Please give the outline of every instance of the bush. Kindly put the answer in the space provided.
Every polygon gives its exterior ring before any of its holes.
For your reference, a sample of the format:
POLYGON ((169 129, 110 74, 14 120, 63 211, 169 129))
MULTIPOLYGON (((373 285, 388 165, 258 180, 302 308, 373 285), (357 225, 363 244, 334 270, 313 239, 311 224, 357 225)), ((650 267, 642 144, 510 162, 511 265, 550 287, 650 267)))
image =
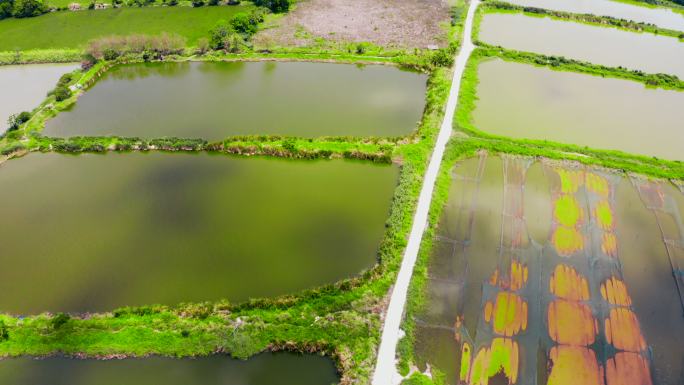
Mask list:
POLYGON ((196 53, 202 55, 206 53, 209 49, 209 39, 205 37, 203 38, 198 39, 196 53))
POLYGON ((8 127, 10 131, 18 129, 20 125, 30 120, 32 115, 28 112, 25 111, 18 114, 14 114, 9 117, 7 121, 8 127))
POLYGON ((200 7, 205 5, 205 1, 203 0, 192 0, 192 6, 195 7, 200 7))
POLYGON ((290 7, 291 0, 254 0, 254 4, 258 6, 262 6, 267 8, 273 12, 278 13, 287 12, 290 7))
POLYGON ((141 35, 117 36, 112 36, 96 39, 89 42, 85 53, 96 59, 113 60, 123 55, 130 54, 141 54, 147 52, 148 56, 162 57, 166 55, 177 54, 182 54, 187 41, 179 35, 163 33, 159 36, 141 35))
POLYGON ((48 12, 48 6, 37 0, 17 0, 14 4, 13 16, 17 18, 21 18, 32 17, 38 16, 48 12))
POLYGON ((230 22, 230 25, 234 31, 246 35, 254 35, 257 31, 257 26, 258 22, 256 22, 246 13, 239 13, 234 16, 230 22))
POLYGON ((55 331, 60 329, 65 325, 67 324, 70 319, 70 315, 63 313, 58 313, 57 315, 50 319, 49 324, 50 324, 50 328, 55 331))
POLYGON ((72 93, 68 87, 64 86, 58 86, 54 91, 54 95, 57 102, 62 101, 67 99, 71 97, 72 93))
POLYGON ((4 321, 0 320, 0 341, 7 341, 9 338, 9 332, 7 327, 4 321))
POLYGON ((448 67, 452 66, 454 62, 454 58, 448 49, 441 49, 434 51, 430 58, 430 62, 433 66, 438 67, 448 67))

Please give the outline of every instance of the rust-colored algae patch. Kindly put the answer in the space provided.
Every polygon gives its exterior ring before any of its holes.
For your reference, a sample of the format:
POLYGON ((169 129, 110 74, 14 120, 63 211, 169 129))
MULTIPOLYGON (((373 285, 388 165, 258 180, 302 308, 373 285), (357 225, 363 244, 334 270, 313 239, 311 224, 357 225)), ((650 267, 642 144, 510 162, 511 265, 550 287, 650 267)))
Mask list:
POLYGON ((549 305, 547 314, 548 320, 549 335, 556 343, 568 345, 581 346, 586 346, 592 344, 598 331, 598 324, 594 318, 590 307, 584 303, 561 300, 555 300, 549 305))
POLYGON ((604 178, 594 173, 586 173, 585 184, 588 190, 600 196, 605 198, 609 197, 610 193, 610 187, 608 181, 604 178))
POLYGON ((617 349, 636 352, 646 349, 647 346, 641 332, 638 320, 636 316, 630 309, 620 307, 610 310, 609 316, 605 321, 605 329, 606 339, 608 343, 612 343, 617 349))
POLYGON ((508 276, 500 275, 498 267, 491 275, 489 281, 492 286, 498 286, 503 289, 509 289, 513 291, 519 290, 526 285, 528 280, 529 270, 527 266, 513 259, 511 262, 508 276))
POLYGON ((573 268, 563 264, 556 265, 556 267, 550 279, 549 291, 558 297, 570 300, 579 301, 587 301, 590 297, 588 281, 573 268))
POLYGON ((606 365, 606 385, 651 385, 651 375, 648 361, 638 353, 624 352, 618 352, 614 357, 607 360, 606 365))
POLYGON ((553 169, 558 175, 560 179, 561 183, 561 192, 564 194, 572 194, 576 193, 579 188, 583 183, 584 177, 584 172, 577 170, 571 170, 560 168, 553 169))
POLYGON ((598 221, 599 226, 605 231, 611 231, 614 225, 613 220, 613 212, 609 202, 603 200, 598 202, 594 211, 594 214, 598 221))
POLYGON ((560 224, 566 227, 576 227, 582 218, 582 211, 575 197, 571 195, 563 195, 556 200, 554 212, 556 219, 560 224))
POLYGON ((597 361, 594 351, 586 347, 566 346, 556 346, 551 348, 549 356, 551 363, 551 368, 547 383, 547 385, 603 385, 601 379, 602 373, 597 361))
POLYGON ((618 279, 615 277, 611 277, 601 284, 600 290, 602 296, 605 300, 611 304, 615 305, 626 306, 631 306, 632 303, 631 298, 628 294, 626 286, 623 281, 618 279))
POLYGON ((470 344, 464 341, 461 352, 461 365, 460 369, 459 378, 461 382, 466 382, 468 379, 470 371, 470 367, 471 359, 472 352, 470 344))

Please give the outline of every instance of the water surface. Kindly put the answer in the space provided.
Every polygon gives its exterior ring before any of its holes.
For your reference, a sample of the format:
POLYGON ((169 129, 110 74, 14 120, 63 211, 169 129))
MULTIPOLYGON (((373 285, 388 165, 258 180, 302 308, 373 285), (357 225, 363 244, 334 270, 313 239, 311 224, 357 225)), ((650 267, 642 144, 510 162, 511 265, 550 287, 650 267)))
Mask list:
POLYGON ((275 354, 265 353, 244 361, 231 359, 225 356, 213 356, 194 359, 180 359, 153 357, 141 359, 103 360, 86 360, 57 357, 42 359, 22 358, 0 360, 0 383, 16 385, 148 385, 156 384, 173 385, 329 385, 339 382, 333 362, 325 357, 280 353, 275 354))
POLYGON ((327 136, 402 136, 414 131, 421 116, 425 99, 426 75, 404 71, 388 66, 361 66, 342 64, 291 62, 185 62, 123 65, 111 70, 79 99, 71 111, 62 113, 47 123, 44 133, 49 136, 108 135, 151 137, 174 136, 218 140, 234 135, 252 135, 273 134, 310 137, 327 136))
POLYGON ((0 293, 0 311, 15 314, 33 314, 45 311, 87 312, 110 310, 124 305, 169 304, 227 299, 233 302, 250 298, 290 293, 355 275, 374 264, 398 175, 398 167, 347 161, 294 161, 258 158, 250 159, 203 154, 138 153, 72 156, 52 154, 33 154, 7 162, 0 167, 0 211, 4 220, 0 237, 0 293))
MULTIPOLYGON (((627 177, 569 164, 544 163, 512 157, 505 163, 501 158, 491 156, 481 159, 468 159, 455 165, 448 199, 438 225, 428 268, 427 307, 416 316, 417 329, 415 351, 419 369, 445 372, 447 384, 458 384, 462 342, 468 341, 484 342, 498 335, 482 321, 484 304, 498 289, 490 283, 492 278, 509 251, 528 268, 527 284, 520 289, 509 290, 527 301, 527 330, 508 336, 518 344, 520 357, 517 383, 551 384, 549 350, 558 345, 548 338, 547 304, 558 299, 549 295, 549 277, 559 264, 575 267, 590 283, 590 305, 597 309, 593 316, 598 318, 598 334, 605 335, 604 322, 608 314, 597 305, 602 299, 597 283, 609 275, 623 280, 632 301, 631 305, 647 347, 641 351, 650 353, 652 382, 657 385, 676 384, 684 375, 684 318, 669 260, 655 216, 642 202, 636 189, 627 177), (560 256, 556 253, 553 235, 560 225, 553 218, 563 196, 574 196, 580 213, 578 230, 583 234, 584 249, 570 256, 560 256), (612 225, 604 230, 599 229, 594 209, 608 202, 612 214, 612 225), (614 259, 606 258, 604 236, 612 233, 618 238, 614 259), (529 358, 537 361, 537 370, 523 371, 529 358), (580 187, 575 194, 567 181, 574 179, 580 187), (507 239, 518 248, 501 247, 507 239), (561 185, 559 174, 565 174, 569 178, 561 185), (591 190, 601 185, 608 188, 591 190)), ((684 209, 684 194, 665 182, 663 192, 674 197, 680 212, 684 209)), ((600 340, 591 348, 612 357, 612 345, 600 340)), ((617 325, 617 329, 629 335, 628 325, 617 325)), ((490 378, 489 383, 507 383, 501 375, 500 382, 490 378)), ((606 357, 598 357, 599 364, 606 366, 606 357)), ((502 362, 508 357, 502 352, 502 362)))
POLYGON ((623 3, 617 1, 605 0, 507 0, 508 3, 520 5, 574 13, 587 14, 594 14, 600 16, 609 16, 617 18, 652 24, 656 25, 662 28, 684 31, 684 14, 663 7, 653 8, 623 3))
POLYGON ((554 71, 550 69, 496 59, 482 62, 478 70, 479 84, 477 91, 478 102, 473 115, 475 126, 485 132, 509 137, 547 140, 602 149, 610 149, 674 160, 684 160, 682 123, 684 119, 684 92, 646 88, 641 83, 568 72, 554 71))
POLYGON ((22 65, 0 66, 0 134, 8 128, 7 121, 10 115, 19 113, 23 111, 30 111, 37 107, 46 97, 47 92, 51 90, 55 87, 58 80, 62 75, 79 67, 75 64, 38 64, 34 65, 22 65))
POLYGON ((479 38, 486 43, 511 49, 565 57, 613 67, 623 67, 633 70, 639 70, 649 73, 663 73, 677 76, 684 80, 684 43, 677 38, 646 33, 641 33, 553 19, 548 17, 532 17, 520 14, 488 13, 483 19, 479 38))

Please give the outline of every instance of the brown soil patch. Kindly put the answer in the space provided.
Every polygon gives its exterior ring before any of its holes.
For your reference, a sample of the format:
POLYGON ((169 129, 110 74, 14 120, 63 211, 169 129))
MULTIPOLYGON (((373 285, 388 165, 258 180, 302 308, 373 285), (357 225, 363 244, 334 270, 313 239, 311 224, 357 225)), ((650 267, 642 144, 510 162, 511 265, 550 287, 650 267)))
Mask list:
POLYGON ((274 26, 266 29, 257 34, 254 41, 259 46, 269 45, 282 46, 305 46, 315 44, 317 39, 323 39, 339 42, 368 42, 387 47, 412 48, 426 48, 430 45, 445 46, 447 42, 446 29, 449 22, 449 7, 446 0, 302 0, 297 3, 296 9, 276 22, 274 26))

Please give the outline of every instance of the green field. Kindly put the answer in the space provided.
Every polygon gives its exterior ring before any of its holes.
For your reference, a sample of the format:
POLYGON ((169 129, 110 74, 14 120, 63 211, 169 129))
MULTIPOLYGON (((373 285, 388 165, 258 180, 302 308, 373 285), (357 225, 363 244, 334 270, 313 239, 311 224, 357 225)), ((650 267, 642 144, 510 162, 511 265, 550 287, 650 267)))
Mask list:
POLYGON ((22 19, 11 18, 0 21, 0 51, 6 51, 57 48, 71 48, 82 47, 93 38, 110 35, 123 35, 139 33, 148 34, 158 34, 163 32, 176 33, 187 38, 189 45, 193 45, 198 38, 208 36, 208 31, 221 19, 228 20, 236 13, 249 11, 254 7, 250 5, 227 6, 192 8, 188 7, 168 7, 126 8, 77 12, 63 11, 32 18, 22 19))

